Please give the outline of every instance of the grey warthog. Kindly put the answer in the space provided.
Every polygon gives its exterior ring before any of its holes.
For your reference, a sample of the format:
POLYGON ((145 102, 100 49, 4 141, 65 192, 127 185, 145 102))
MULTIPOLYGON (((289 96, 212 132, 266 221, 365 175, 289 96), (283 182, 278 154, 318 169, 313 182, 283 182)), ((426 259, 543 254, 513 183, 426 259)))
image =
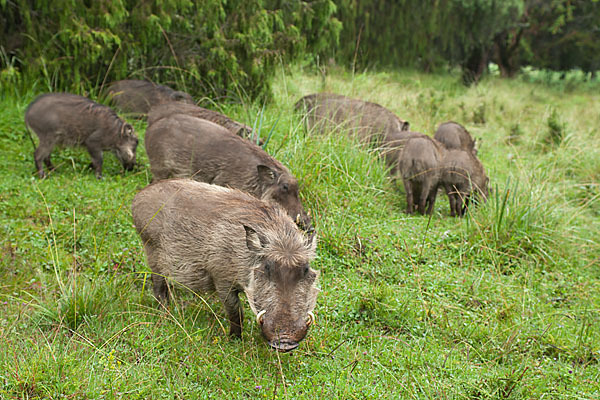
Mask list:
POLYGON ((412 214, 416 206, 420 214, 431 214, 433 210, 442 173, 441 169, 443 160, 446 150, 440 143, 424 135, 421 137, 414 137, 409 139, 406 143, 400 155, 398 163, 398 169, 402 177, 405 189, 407 201, 407 213, 412 214))
POLYGON ((181 91, 177 91, 167 86, 143 80, 123 80, 112 82, 108 87, 108 94, 112 104, 124 112, 129 113, 136 114, 140 116, 147 114, 151 107, 157 105, 176 101, 185 103, 194 104, 192 97, 187 93, 181 91))
POLYGON ((440 124, 434 135, 434 138, 441 143, 448 149, 460 149, 472 152, 473 155, 477 155, 477 150, 475 147, 475 141, 465 127, 458 123, 451 121, 440 124))
POLYGON ((242 329, 242 308, 237 294, 244 292, 261 328, 263 334, 270 346, 280 351, 292 351, 306 335, 310 324, 314 321, 313 309, 316 305, 318 273, 308 265, 315 255, 316 235, 307 240, 280 206, 264 202, 238 190, 230 189, 186 179, 172 179, 151 184, 136 195, 133 201, 132 212, 135 225, 144 245, 149 266, 153 272, 153 289, 156 297, 163 302, 168 299, 168 278, 191 290, 199 292, 216 292, 224 306, 230 320, 230 335, 240 338, 242 329))
POLYGON ((312 230, 309 216, 304 210, 299 197, 299 186, 297 180, 286 167, 258 146, 231 133, 226 129, 209 121, 182 114, 176 114, 161 119, 152 124, 146 131, 145 144, 154 180, 160 180, 170 178, 190 178, 200 181, 240 189, 260 199, 276 203, 282 206, 300 227, 308 231, 312 230))
POLYGON ((338 128, 347 130, 350 135, 365 143, 385 141, 385 137, 393 132, 409 130, 410 124, 406 121, 400 119, 396 115, 379 104, 346 97, 341 95, 328 93, 317 93, 305 96, 298 101, 295 106, 296 110, 304 115, 308 129, 315 128, 320 131, 328 131, 338 128))
POLYGON ((92 166, 98 179, 102 178, 103 150, 112 150, 126 170, 132 170, 135 164, 138 140, 131 125, 120 119, 112 109, 104 105, 99 104, 85 97, 66 93, 49 93, 38 96, 28 107, 25 113, 25 123, 29 130, 33 130, 39 138, 39 144, 34 153, 35 166, 40 177, 44 178, 46 174, 43 169, 42 161, 48 169, 53 169, 50 156, 54 146, 84 146, 90 154, 92 161, 92 166))
POLYGON ((171 102, 153 106, 148 113, 148 126, 163 118, 176 114, 185 114, 210 121, 224 127, 232 133, 241 137, 246 138, 256 143, 256 138, 251 127, 236 121, 221 113, 195 105, 178 102, 171 102))
POLYGON ((487 186, 489 181, 482 164, 479 159, 472 154, 472 152, 458 149, 447 150, 443 163, 442 182, 449 199, 451 216, 463 216, 470 202, 473 197, 480 197, 486 202, 488 195, 488 190, 487 186))

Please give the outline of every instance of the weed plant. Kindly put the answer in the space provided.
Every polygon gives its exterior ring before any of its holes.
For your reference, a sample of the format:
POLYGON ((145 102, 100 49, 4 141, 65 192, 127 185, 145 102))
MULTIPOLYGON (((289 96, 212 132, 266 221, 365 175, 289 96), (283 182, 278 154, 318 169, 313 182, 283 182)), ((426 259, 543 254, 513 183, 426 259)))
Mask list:
POLYGON ((160 307, 152 296, 150 276, 140 241, 131 223, 131 198, 152 180, 144 147, 145 121, 132 121, 140 137, 137 171, 123 172, 114 155, 105 155, 104 179, 98 182, 87 166, 90 158, 83 149, 56 149, 52 157, 57 168, 45 181, 35 177, 32 142, 24 131, 23 116, 27 104, 48 85, 44 81, 23 83, 24 90, 1 86, 0 99, 0 301, 0 399, 110 398, 145 399, 345 398, 467 399, 600 398, 600 255, 599 158, 600 95, 591 90, 569 90, 535 81, 490 78, 471 88, 461 87, 458 75, 430 75, 407 71, 392 73, 351 73, 331 68, 326 76, 295 67, 275 80, 274 102, 267 104, 220 105, 221 111, 260 130, 268 151, 289 167, 302 183, 301 198, 313 217, 320 242, 314 267, 322 272, 315 325, 297 350, 284 355, 269 350, 245 305, 246 318, 241 341, 226 337, 227 320, 215 295, 196 295, 180 288, 169 308, 160 307), (440 194, 432 217, 405 215, 404 190, 389 178, 384 163, 373 150, 350 140, 340 129, 321 135, 308 132, 292 106, 301 96, 317 91, 336 92, 382 104, 410 123, 413 129, 432 135, 439 124, 450 119, 465 124, 478 140, 480 157, 491 180, 491 198, 460 219, 450 218, 447 199, 440 194), (548 131, 548 112, 552 108, 569 133, 552 148, 539 146, 548 131))

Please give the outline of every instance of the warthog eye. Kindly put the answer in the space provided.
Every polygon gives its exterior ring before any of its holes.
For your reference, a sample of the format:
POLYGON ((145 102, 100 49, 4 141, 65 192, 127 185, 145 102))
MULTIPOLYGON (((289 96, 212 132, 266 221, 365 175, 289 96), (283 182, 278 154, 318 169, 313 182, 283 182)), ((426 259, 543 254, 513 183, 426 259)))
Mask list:
POLYGON ((309 267, 307 264, 305 267, 304 265, 303 272, 303 276, 306 277, 309 271, 309 267))
POLYGON ((271 264, 267 262, 264 267, 265 275, 266 273, 267 278, 270 278, 272 268, 271 264))
POLYGON ((286 183, 285 182, 282 186, 283 191, 287 192, 289 189, 289 185, 286 183))

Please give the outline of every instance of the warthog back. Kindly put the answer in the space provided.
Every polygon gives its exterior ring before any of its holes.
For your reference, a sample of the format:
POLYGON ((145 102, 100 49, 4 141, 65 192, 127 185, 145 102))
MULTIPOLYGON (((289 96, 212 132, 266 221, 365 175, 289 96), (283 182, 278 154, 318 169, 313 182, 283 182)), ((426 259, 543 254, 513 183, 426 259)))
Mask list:
POLYGON ((132 212, 135 226, 142 239, 149 266, 152 270, 154 294, 161 301, 167 300, 169 287, 167 279, 171 279, 183 287, 198 292, 216 292, 224 306, 230 320, 230 335, 240 337, 242 329, 242 308, 238 296, 241 291, 245 293, 251 308, 259 321, 262 333, 271 346, 281 351, 293 350, 305 336, 314 318, 312 312, 316 304, 318 272, 313 270, 309 264, 315 255, 316 238, 306 239, 286 213, 280 207, 262 201, 240 191, 185 179, 172 179, 151 184, 136 195, 133 201, 132 212))
POLYGON ((172 102, 180 102, 194 104, 192 97, 187 93, 181 91, 177 91, 167 86, 143 80, 122 80, 111 83, 108 88, 108 94, 112 102, 116 107, 124 112, 142 116, 147 114, 152 106, 172 102))
POLYGON ((28 107, 25 114, 25 122, 27 127, 36 133, 39 138, 39 145, 34 153, 35 165, 40 177, 46 177, 43 167, 42 161, 49 169, 53 168, 50 158, 50 154, 55 146, 84 146, 90 153, 93 167, 97 177, 101 179, 103 157, 102 152, 106 150, 113 150, 125 169, 130 170, 135 165, 137 144, 138 140, 134 133, 131 125, 121 120, 111 108, 97 103, 85 97, 66 93, 49 93, 37 97, 28 107))
POLYGON ((408 139, 401 153, 399 160, 399 170, 403 180, 407 199, 407 213, 412 213, 416 207, 421 214, 431 214, 433 209, 436 198, 442 172, 441 165, 445 150, 441 144, 434 140, 424 135, 421 137, 415 137, 408 139))
POLYGON ((384 142, 386 137, 393 132, 408 130, 410 126, 408 122, 400 119, 395 114, 378 104, 350 98, 341 95, 328 93, 318 93, 305 96, 296 103, 296 110, 304 115, 309 130, 325 131, 326 132, 337 129, 345 130, 352 136, 363 142, 373 142, 377 143, 384 142))
POLYGON ((146 131, 145 143, 154 179, 159 180, 170 178, 192 178, 198 181, 239 189, 249 193, 258 198, 281 205, 299 225, 308 230, 312 229, 310 219, 303 209, 299 196, 299 187, 297 179, 290 173, 288 169, 258 146, 231 133, 224 128, 209 121, 182 114, 175 114, 155 121, 146 131))
POLYGON ((163 118, 176 114, 183 114, 210 121, 225 128, 235 135, 251 140, 254 143, 256 143, 256 137, 253 133, 252 128, 247 125, 238 122, 221 113, 192 104, 188 104, 179 102, 171 102, 153 106, 148 113, 148 126, 163 118))
POLYGON ((391 133, 385 137, 379 148, 381 154, 385 159, 387 165, 390 170, 390 174, 394 177, 400 173, 399 166, 400 157, 407 142, 410 138, 419 137, 428 137, 420 132, 408 131, 398 131, 391 133))
POLYGON ((472 152, 473 155, 477 156, 477 150, 475 147, 475 141, 465 127, 458 123, 451 121, 440 124, 435 133, 434 138, 444 145, 448 149, 460 149, 472 152))

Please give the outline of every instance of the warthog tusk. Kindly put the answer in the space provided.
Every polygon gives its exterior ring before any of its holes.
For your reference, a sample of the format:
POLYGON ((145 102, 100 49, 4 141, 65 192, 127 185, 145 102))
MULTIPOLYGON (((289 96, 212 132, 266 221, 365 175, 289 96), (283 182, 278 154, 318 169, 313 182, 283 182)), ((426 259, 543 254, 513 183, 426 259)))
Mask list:
POLYGON ((314 316, 313 312, 307 312, 308 316, 307 325, 309 326, 313 324, 315 320, 315 316, 314 316))
POLYGON ((301 218, 300 214, 297 214, 296 219, 296 221, 295 221, 298 225, 300 222, 300 218, 301 218))
POLYGON ((256 317, 258 323, 261 324, 262 324, 262 320, 264 315, 266 312, 266 310, 263 310, 259 312, 256 317))

